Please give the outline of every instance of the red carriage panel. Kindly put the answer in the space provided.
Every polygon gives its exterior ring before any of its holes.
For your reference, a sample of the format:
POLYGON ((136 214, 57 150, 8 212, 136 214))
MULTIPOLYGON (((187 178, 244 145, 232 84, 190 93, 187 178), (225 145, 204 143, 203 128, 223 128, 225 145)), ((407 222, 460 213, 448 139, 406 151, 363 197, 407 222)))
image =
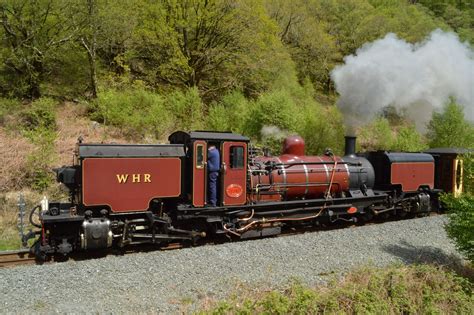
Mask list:
POLYGON ((395 185, 400 184, 402 187, 402 191, 409 192, 413 192, 418 190, 420 186, 427 186, 432 190, 434 186, 434 163, 426 162, 415 162, 411 163, 407 162, 408 163, 393 163, 391 166, 391 183, 395 185))
POLYGON ((224 142, 221 148, 223 165, 223 180, 222 178, 223 187, 221 195, 222 195, 223 205, 241 205, 245 204, 246 200, 247 167, 247 144, 244 142, 224 142))
POLYGON ((82 165, 82 178, 83 204, 86 206, 109 206, 112 212, 121 212, 144 211, 149 208, 149 202, 155 198, 165 198, 178 197, 181 193, 181 160, 178 158, 88 158, 83 160, 82 165))

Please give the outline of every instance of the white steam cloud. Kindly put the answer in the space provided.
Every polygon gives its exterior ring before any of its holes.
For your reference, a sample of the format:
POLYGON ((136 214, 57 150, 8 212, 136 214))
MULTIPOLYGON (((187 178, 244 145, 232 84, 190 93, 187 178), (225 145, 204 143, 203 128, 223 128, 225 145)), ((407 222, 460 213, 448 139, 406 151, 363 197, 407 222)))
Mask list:
POLYGON ((417 44, 411 44, 399 39, 395 34, 389 33, 382 39, 366 44, 357 50, 356 54, 344 57, 345 64, 337 67, 331 72, 331 77, 340 96, 338 105, 344 114, 347 123, 350 128, 354 128, 357 124, 367 122, 384 107, 391 105, 399 109, 405 109, 407 114, 416 124, 418 129, 423 131, 431 118, 432 110, 440 110, 450 97, 455 98, 458 103, 464 106, 465 115, 468 120, 474 121, 474 53, 467 43, 462 43, 456 34, 435 29, 425 41, 417 44))
POLYGON ((288 136, 288 132, 284 130, 282 130, 276 126, 270 125, 264 125, 261 130, 260 132, 263 139, 273 138, 276 139, 282 139, 288 136))

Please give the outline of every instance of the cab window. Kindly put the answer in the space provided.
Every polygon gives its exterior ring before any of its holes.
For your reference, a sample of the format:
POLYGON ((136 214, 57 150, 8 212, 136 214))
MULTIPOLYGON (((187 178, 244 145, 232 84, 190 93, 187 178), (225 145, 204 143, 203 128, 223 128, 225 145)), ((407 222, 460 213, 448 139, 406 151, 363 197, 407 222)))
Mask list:
POLYGON ((239 169, 240 168, 244 168, 244 147, 242 146, 231 146, 230 149, 230 167, 233 168, 239 169))
POLYGON ((204 166, 204 147, 202 144, 198 144, 196 147, 196 168, 203 168, 204 166))

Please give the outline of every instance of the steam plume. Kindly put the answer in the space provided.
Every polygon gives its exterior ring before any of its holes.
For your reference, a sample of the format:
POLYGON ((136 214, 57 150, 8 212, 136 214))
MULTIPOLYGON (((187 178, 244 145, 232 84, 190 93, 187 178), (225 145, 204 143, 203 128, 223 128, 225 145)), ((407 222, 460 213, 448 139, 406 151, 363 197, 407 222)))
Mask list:
POLYGON ((345 64, 337 67, 331 72, 331 77, 340 96, 338 105, 344 114, 348 127, 352 129, 358 124, 367 122, 384 107, 391 105, 399 109, 405 108, 407 114, 416 124, 418 130, 423 131, 431 117, 432 111, 441 109, 451 96, 460 104, 464 106, 465 115, 468 120, 474 121, 474 53, 467 43, 462 43, 456 34, 444 32, 438 29, 432 32, 424 42, 413 44, 408 43, 400 39, 393 33, 388 34, 382 39, 366 44, 357 50, 356 54, 344 57, 345 64))
POLYGON ((288 134, 288 132, 283 130, 282 130, 276 126, 270 125, 264 125, 261 130, 261 135, 263 139, 273 138, 276 139, 281 139, 285 138, 288 134))

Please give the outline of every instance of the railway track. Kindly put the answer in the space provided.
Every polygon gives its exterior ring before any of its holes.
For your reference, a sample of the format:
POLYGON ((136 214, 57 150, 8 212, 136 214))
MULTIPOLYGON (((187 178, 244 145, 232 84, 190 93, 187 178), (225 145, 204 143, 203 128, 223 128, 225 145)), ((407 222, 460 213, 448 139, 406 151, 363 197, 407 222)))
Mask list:
POLYGON ((0 268, 9 267, 11 267, 23 265, 28 265, 35 264, 36 262, 35 257, 34 255, 30 253, 29 249, 21 249, 23 250, 10 251, 0 252, 0 268))
MULTIPOLYGON (((60 259, 56 260, 53 258, 45 262, 36 260, 34 254, 30 253, 30 249, 19 249, 21 250, 0 251, 0 268, 17 267, 17 266, 26 265, 50 263, 65 261, 60 259)), ((98 255, 93 253, 85 253, 81 252, 72 254, 68 259, 79 261, 89 259, 96 257, 103 257, 107 255, 116 255, 116 256, 132 254, 132 253, 153 251, 160 250, 172 250, 186 247, 178 243, 171 243, 165 247, 142 246, 141 248, 131 248, 125 251, 123 251, 116 249, 111 249, 98 255)))

